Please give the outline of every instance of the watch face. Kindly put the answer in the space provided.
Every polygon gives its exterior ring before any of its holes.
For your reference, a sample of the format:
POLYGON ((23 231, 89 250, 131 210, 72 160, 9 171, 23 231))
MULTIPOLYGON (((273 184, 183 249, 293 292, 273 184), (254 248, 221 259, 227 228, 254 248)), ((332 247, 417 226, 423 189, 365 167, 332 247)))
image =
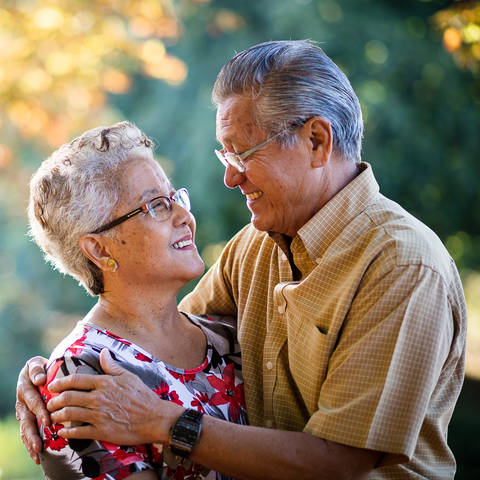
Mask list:
POLYGON ((170 446, 172 451, 175 455, 179 455, 183 457, 187 457, 190 454, 200 435, 201 430, 202 414, 199 412, 192 410, 186 410, 178 419, 172 428, 170 436, 170 446))

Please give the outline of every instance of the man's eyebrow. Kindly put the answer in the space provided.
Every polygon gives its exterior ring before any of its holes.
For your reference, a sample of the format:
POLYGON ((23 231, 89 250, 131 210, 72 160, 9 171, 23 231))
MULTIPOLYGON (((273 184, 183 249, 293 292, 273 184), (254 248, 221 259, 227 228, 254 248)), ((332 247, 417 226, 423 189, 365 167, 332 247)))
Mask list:
POLYGON ((217 138, 216 140, 220 147, 221 145, 222 149, 225 148, 232 147, 234 143, 234 142, 231 137, 226 137, 221 140, 217 138))

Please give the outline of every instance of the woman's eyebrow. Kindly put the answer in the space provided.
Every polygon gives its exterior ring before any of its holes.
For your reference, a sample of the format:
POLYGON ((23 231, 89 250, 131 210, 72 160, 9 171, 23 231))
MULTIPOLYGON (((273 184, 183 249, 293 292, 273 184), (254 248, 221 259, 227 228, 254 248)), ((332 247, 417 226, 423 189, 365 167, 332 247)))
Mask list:
POLYGON ((159 190, 156 188, 152 188, 144 191, 140 197, 140 199, 141 201, 148 200, 152 198, 152 196, 157 196, 161 194, 159 190))
POLYGON ((171 183, 169 182, 166 186, 166 193, 163 193, 160 189, 156 187, 148 189, 144 191, 140 198, 140 201, 143 202, 150 200, 155 196, 161 196, 163 195, 168 196, 176 191, 175 190, 175 189, 171 183))

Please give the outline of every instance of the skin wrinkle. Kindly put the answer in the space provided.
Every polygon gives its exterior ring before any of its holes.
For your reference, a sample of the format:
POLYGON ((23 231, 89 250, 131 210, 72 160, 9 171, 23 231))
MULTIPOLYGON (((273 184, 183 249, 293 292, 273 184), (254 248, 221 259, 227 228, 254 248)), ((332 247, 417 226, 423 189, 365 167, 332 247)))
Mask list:
MULTIPOLYGON (((258 199, 247 200, 247 206, 252 213, 251 221, 257 229, 265 231, 274 231, 293 237, 301 226, 305 224, 328 200, 332 190, 337 187, 331 181, 330 165, 334 158, 324 162, 330 156, 331 134, 328 123, 322 119, 312 119, 297 130, 299 141, 290 148, 283 148, 273 140, 246 159, 246 171, 241 173, 229 165, 225 170, 224 182, 228 188, 238 187, 244 195, 256 192, 264 192, 258 199), (309 175, 301 174, 307 170, 309 175)), ((229 139, 235 151, 251 148, 255 144, 265 140, 266 133, 258 127, 254 129, 251 143, 245 136, 242 124, 252 124, 253 100, 248 97, 232 96, 220 105, 217 112, 217 139, 227 147, 225 139, 229 139)), ((344 167, 349 180, 357 173, 351 168, 344 167)))
MULTIPOLYGON (((152 423, 157 421, 160 425, 165 424, 165 418, 160 417, 156 420, 145 406, 166 404, 173 410, 173 419, 168 421, 166 432, 168 432, 171 425, 183 409, 178 405, 160 399, 153 391, 146 389, 142 381, 134 375, 122 369, 113 361, 105 348, 101 355, 101 366, 106 371, 110 371, 104 362, 105 357, 116 372, 121 372, 119 377, 115 377, 118 381, 114 383, 109 378, 87 375, 82 376, 74 375, 56 380, 49 386, 52 392, 62 385, 75 385, 76 391, 71 393, 76 405, 102 405, 102 410, 93 412, 87 406, 78 417, 79 420, 96 425, 80 427, 82 431, 87 435, 83 438, 91 438, 96 430, 107 430, 114 425, 121 431, 123 436, 115 443, 128 444, 129 434, 151 438, 145 442, 140 439, 132 444, 147 443, 152 443, 159 440, 155 435, 152 428, 152 423), (104 389, 92 400, 89 393, 80 390, 85 389, 89 390, 100 385, 105 380, 104 389)), ((52 398, 47 407, 52 410, 65 405, 66 397, 62 394, 52 398)), ((68 408, 63 408, 51 414, 53 422, 60 423, 68 413, 68 408)), ((76 430, 76 426, 68 429, 73 434, 76 430)), ((168 436, 160 439, 161 443, 168 439, 168 436)), ((64 434, 61 429, 59 433, 64 434)))

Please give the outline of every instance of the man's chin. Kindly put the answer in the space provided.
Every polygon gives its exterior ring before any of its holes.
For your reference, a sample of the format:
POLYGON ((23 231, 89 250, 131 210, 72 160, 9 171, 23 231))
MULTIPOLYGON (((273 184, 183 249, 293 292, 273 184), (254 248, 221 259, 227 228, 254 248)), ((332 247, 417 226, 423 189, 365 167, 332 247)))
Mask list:
POLYGON ((271 231, 271 225, 262 220, 262 218, 252 213, 251 220, 252 225, 258 230, 260 231, 264 231, 266 232, 271 231))

